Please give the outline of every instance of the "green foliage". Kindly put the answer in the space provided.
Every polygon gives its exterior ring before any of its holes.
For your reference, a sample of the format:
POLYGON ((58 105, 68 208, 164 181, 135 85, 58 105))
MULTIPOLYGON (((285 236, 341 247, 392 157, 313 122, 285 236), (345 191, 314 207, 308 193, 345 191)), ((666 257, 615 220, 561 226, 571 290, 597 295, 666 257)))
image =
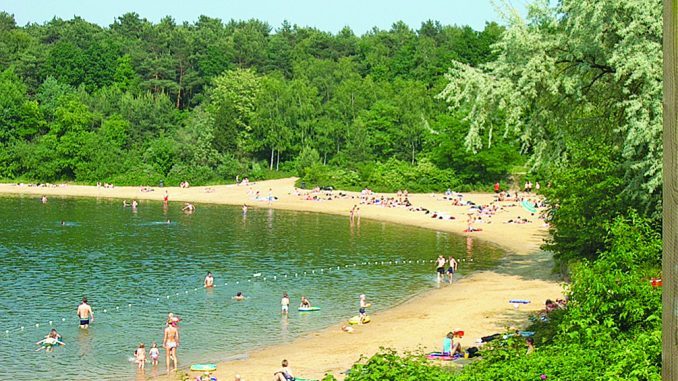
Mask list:
POLYGON ((445 368, 433 366, 421 355, 416 355, 407 353, 403 356, 398 355, 394 350, 381 348, 380 352, 376 355, 370 358, 355 364, 351 369, 345 381, 359 381, 386 380, 399 381, 412 380, 443 381, 452 380, 452 370, 445 368))
POLYGON ((416 167, 393 158, 384 163, 364 164, 352 169, 346 169, 323 165, 319 163, 306 167, 304 176, 302 180, 309 186, 332 186, 336 188, 359 190, 367 187, 377 192, 393 192, 400 189, 406 189, 412 192, 429 192, 433 191, 440 192, 448 188, 455 188, 461 184, 453 171, 449 169, 440 169, 425 159, 418 162, 416 167))
POLYGON ((497 165, 497 155, 476 155, 466 163, 469 154, 461 151, 451 156, 449 141, 458 141, 461 135, 434 133, 443 118, 459 126, 459 117, 447 114, 444 102, 435 99, 451 58, 476 66, 495 58, 490 45, 500 38, 504 28, 489 23, 483 31, 426 21, 417 32, 399 21, 388 30, 375 30, 357 37, 348 27, 335 34, 285 23, 274 32, 268 24, 257 20, 224 22, 203 15, 194 23, 178 24, 168 16, 155 24, 134 13, 126 13, 104 28, 77 17, 18 27, 10 14, 0 14, 0 145, 0 175, 44 181, 71 180, 84 182, 153 183, 160 177, 173 181, 181 177, 197 184, 239 177, 267 178, 294 171, 317 182, 358 187, 375 185, 379 189, 402 188, 440 190, 460 182, 492 184, 496 177, 505 177, 515 157, 499 155, 507 166, 497 165), (372 162, 389 163, 372 168, 372 162))

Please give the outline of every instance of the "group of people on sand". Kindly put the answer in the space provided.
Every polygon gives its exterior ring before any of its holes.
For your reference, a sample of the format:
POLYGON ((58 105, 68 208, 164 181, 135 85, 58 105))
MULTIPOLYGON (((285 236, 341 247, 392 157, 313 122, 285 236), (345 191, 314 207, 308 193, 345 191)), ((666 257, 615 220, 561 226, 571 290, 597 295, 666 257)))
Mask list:
POLYGON ((444 278, 447 274, 448 282, 452 284, 454 274, 457 272, 458 267, 458 263, 454 257, 450 256, 447 260, 443 255, 439 255, 436 261, 436 267, 437 281, 440 282, 445 279, 444 278), (447 268, 445 267, 447 263, 447 268))

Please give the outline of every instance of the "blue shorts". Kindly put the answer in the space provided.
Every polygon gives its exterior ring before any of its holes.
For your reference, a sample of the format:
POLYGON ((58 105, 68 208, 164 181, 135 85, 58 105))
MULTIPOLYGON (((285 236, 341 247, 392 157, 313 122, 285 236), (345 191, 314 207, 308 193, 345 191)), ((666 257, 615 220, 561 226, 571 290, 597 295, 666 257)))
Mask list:
POLYGON ((366 313, 366 309, 364 308, 360 308, 359 311, 360 314, 364 314, 366 313))
POLYGON ((438 266, 437 271, 439 274, 444 274, 445 271, 444 267, 439 267, 438 266))
POLYGON ((89 319, 80 319, 80 324, 81 326, 88 325, 89 325, 89 319))
POLYGON ((449 274, 453 274, 455 273, 454 268, 450 267, 449 267, 447 271, 449 274))

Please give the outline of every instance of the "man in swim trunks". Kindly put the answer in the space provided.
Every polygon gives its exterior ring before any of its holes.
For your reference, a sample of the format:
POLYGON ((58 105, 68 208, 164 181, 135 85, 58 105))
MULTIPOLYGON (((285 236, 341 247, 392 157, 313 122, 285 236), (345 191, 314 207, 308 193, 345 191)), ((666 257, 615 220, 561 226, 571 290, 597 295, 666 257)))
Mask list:
POLYGON ((457 271, 458 264, 456 260, 451 256, 449 258, 449 266, 447 270, 447 273, 449 280, 450 285, 452 282, 454 273, 457 271))
POLYGON ((214 286, 214 280, 213 276, 211 272, 208 272, 204 281, 204 287, 206 288, 210 288, 214 286))
POLYGON ((439 256, 436 261, 436 262, 437 279, 439 283, 442 279, 444 275, 445 271, 445 265, 446 261, 443 255, 439 255, 439 256))
POLYGON ((166 351, 166 366, 169 374, 171 360, 175 361, 174 362, 174 369, 176 372, 178 365, 178 359, 176 351, 179 344, 179 332, 176 326, 176 322, 172 322, 165 328, 163 342, 163 346, 166 351))
POLYGON ((80 328, 87 329, 90 323, 93 322, 94 318, 93 312, 90 305, 88 305, 87 298, 83 296, 82 303, 78 306, 77 313, 80 320, 80 328))

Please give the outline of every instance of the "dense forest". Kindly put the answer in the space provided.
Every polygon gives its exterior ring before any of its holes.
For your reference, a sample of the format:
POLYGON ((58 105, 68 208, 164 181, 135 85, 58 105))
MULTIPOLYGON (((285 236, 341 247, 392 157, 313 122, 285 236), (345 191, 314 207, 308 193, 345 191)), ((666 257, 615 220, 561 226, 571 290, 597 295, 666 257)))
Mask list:
POLYGON ((185 180, 195 184, 234 181, 236 177, 265 178, 298 174, 310 184, 354 188, 368 185, 384 191, 405 187, 417 191, 440 190, 472 184, 489 184, 506 177, 514 166, 524 164, 515 135, 504 135, 487 150, 473 153, 463 146, 469 123, 437 96, 447 83, 444 75, 454 60, 475 67, 496 59, 491 47, 500 37, 504 28, 491 22, 481 31, 427 21, 416 32, 402 22, 395 22, 390 30, 375 29, 358 37, 347 27, 335 34, 285 23, 275 30, 263 21, 225 21, 203 16, 193 23, 178 24, 169 16, 154 24, 134 13, 123 14, 105 28, 78 18, 17 26, 12 15, 0 12, 0 178, 40 182, 75 181, 83 183, 156 184, 162 180, 171 185, 185 180))

